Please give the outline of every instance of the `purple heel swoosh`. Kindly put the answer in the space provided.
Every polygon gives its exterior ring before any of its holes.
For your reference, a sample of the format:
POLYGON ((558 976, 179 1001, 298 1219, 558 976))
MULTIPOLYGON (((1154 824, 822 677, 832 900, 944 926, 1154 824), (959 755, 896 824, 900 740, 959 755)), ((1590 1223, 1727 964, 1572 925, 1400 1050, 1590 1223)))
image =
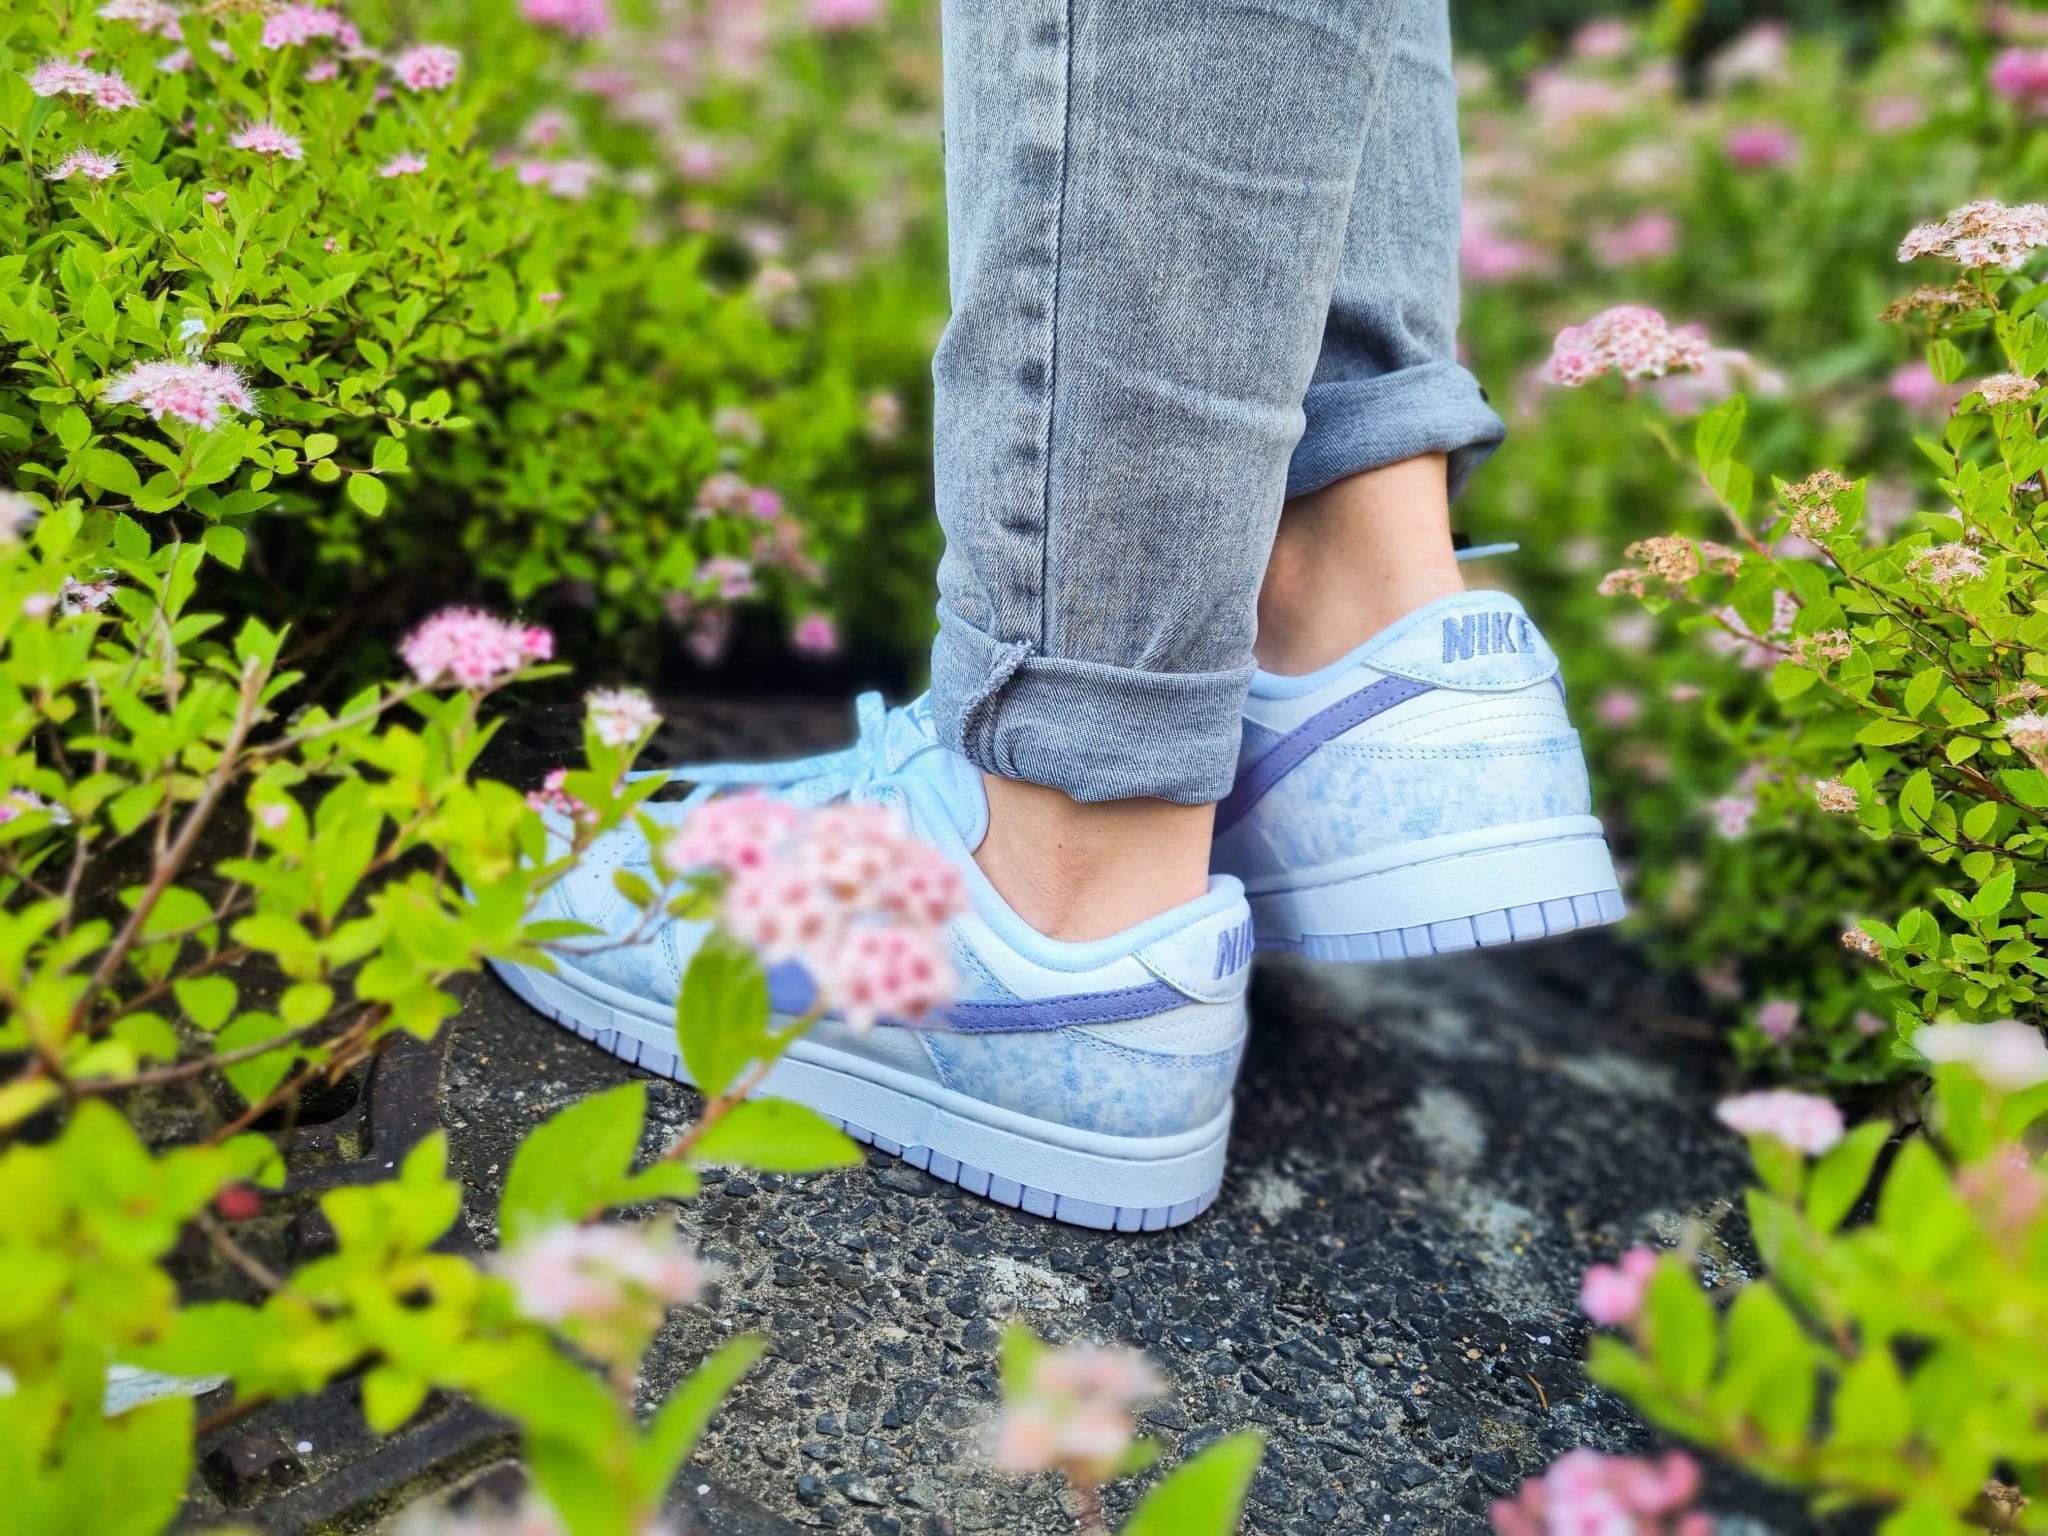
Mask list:
POLYGON ((1276 784, 1318 748, 1352 728, 1397 705, 1432 690, 1434 685, 1388 676, 1329 705, 1284 736, 1241 774, 1232 790, 1217 806, 1215 832, 1219 836, 1243 818, 1276 784))

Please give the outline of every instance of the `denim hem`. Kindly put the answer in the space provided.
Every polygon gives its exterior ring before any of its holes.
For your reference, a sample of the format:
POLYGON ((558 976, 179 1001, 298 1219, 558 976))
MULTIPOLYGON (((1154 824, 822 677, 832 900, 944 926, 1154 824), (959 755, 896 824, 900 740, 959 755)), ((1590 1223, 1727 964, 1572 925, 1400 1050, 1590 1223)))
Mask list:
POLYGON ((1474 377, 1456 362, 1435 362, 1365 379, 1339 380, 1311 385, 1304 402, 1306 428, 1289 465, 1286 495, 1290 498, 1319 490, 1342 478, 1428 453, 1449 455, 1449 494, 1456 497, 1474 469, 1499 446, 1505 435, 1505 423, 1488 405, 1474 377))
POLYGON ((1192 805, 1216 802, 1232 788, 1240 742, 1242 708, 1254 667, 1204 673, 1168 673, 1040 655, 1024 644, 997 642, 942 603, 932 658, 932 717, 939 740, 991 774, 1057 789, 1083 804, 1144 796, 1192 805))

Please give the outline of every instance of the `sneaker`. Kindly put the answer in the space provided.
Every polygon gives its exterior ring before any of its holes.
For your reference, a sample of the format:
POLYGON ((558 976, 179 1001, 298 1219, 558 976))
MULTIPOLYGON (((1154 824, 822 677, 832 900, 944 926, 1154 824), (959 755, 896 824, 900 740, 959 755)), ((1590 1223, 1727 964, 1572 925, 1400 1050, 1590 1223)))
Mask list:
MULTIPOLYGON (((971 858, 987 827, 987 805, 979 771, 932 739, 923 703, 884 713, 878 695, 861 697, 861 741, 848 751, 787 764, 677 769, 672 776, 699 784, 687 801, 649 804, 648 813, 673 824, 710 793, 756 787, 805 805, 849 798, 892 803, 961 870, 972 907, 947 930, 961 987, 957 1002, 915 1028, 879 1024, 864 1034, 829 1016, 793 1045, 759 1090, 811 1106, 861 1141, 996 1202, 1083 1227, 1154 1231, 1191 1220, 1215 1200, 1222 1178, 1234 1082, 1247 1032, 1245 994, 1252 948, 1250 914, 1236 879, 1214 876, 1207 894, 1123 933, 1087 944, 1048 940, 1019 919, 971 858)), ((703 926, 675 921, 645 943, 558 958, 556 970, 497 963, 497 972, 528 1003, 598 1046, 658 1074, 689 1082, 673 1037, 674 999, 703 926)), ((602 837, 587 859, 549 893, 538 915, 619 933, 636 917, 611 880, 616 867, 648 867, 646 837, 633 827, 602 837)), ((784 1023, 801 1011, 809 983, 798 968, 771 970, 771 999, 784 1023)))
POLYGON ((1476 591, 1447 597, 1409 615, 1348 656, 1306 677, 1257 673, 1249 689, 1237 782, 1217 811, 1214 869, 1241 878, 1252 906, 1258 946, 1334 960, 1380 960, 1506 943, 1616 921, 1625 910, 1602 826, 1594 816, 1581 744, 1567 717, 1557 658, 1518 603, 1503 593, 1476 591))

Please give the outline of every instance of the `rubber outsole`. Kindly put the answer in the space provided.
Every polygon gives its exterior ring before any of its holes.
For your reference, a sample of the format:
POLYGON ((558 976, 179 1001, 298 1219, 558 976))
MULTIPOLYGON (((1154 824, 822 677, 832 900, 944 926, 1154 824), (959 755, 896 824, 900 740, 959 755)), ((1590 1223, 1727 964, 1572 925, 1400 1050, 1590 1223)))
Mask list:
MULTIPOLYGON (((1221 1194, 1222 1135, 1218 1136, 1213 1158, 1217 1174, 1200 1193, 1181 1200, 1154 1204, 1124 1204, 1061 1193, 1003 1175, 923 1143, 902 1143, 835 1112, 819 1093, 791 1092, 776 1080, 791 1063, 786 1057, 760 1091, 804 1101, 854 1139, 995 1203, 1066 1224, 1097 1230, 1131 1233, 1160 1231, 1181 1225, 1204 1213, 1221 1194)), ((639 1038, 626 1029, 605 1027, 575 1016, 567 998, 544 993, 526 967, 494 964, 492 968, 516 995, 549 1019, 618 1058, 656 1074, 694 1086, 678 1053, 639 1038)))
POLYGON ((1306 934, 1297 938, 1260 936, 1255 947, 1263 950, 1299 953, 1313 959, 1330 961, 1377 962, 1504 945, 1619 922, 1625 915, 1625 905, 1618 887, 1410 927, 1355 934, 1306 934))

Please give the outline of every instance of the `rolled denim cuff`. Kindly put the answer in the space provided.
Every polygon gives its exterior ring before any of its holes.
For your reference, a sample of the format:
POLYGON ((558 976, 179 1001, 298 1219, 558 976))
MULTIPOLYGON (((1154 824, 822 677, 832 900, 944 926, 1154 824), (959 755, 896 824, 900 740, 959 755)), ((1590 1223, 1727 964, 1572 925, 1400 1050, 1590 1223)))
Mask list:
POLYGON ((1290 462, 1286 494, 1291 498, 1321 489, 1340 479, 1425 454, 1445 453, 1449 460, 1449 495, 1456 497, 1475 468, 1498 447, 1505 435, 1505 423, 1490 407, 1472 374, 1455 362, 1437 362, 1363 379, 1337 380, 1311 385, 1304 402, 1306 428, 1290 462))
POLYGON ((1231 788, 1240 744, 1242 707, 1254 668, 1191 674, 1148 672, 1128 667, 1038 655, 1026 644, 998 642, 941 603, 931 671, 932 718, 938 739, 993 775, 1052 787, 1083 803, 1149 796, 1191 806, 1220 800, 1231 788))

